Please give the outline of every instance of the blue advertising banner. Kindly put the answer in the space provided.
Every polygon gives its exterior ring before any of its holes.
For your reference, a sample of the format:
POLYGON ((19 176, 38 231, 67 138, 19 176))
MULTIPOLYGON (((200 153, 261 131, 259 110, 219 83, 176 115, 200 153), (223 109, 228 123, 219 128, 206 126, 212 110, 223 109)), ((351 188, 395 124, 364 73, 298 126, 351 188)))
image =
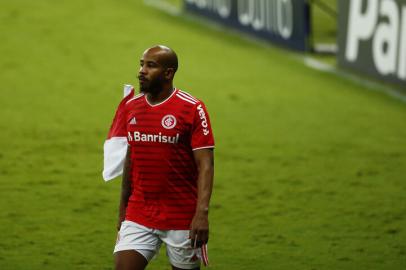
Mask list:
POLYGON ((310 49, 308 43, 308 38, 310 34, 310 14, 309 7, 306 0, 184 0, 186 11, 202 16, 222 24, 252 35, 265 39, 282 46, 301 51, 306 51, 310 49))

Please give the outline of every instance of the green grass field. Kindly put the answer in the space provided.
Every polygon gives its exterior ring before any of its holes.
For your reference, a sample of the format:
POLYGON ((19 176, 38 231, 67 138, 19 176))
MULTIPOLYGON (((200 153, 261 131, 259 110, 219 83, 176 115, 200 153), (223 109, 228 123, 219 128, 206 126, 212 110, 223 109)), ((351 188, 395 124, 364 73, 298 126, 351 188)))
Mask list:
MULTIPOLYGON (((211 115, 217 143, 215 185, 211 208, 211 232, 210 249, 211 269, 375 269, 406 269, 406 104, 338 77, 310 69, 304 65, 297 54, 274 47, 261 45, 239 37, 235 33, 207 27, 197 22, 180 17, 172 17, 135 0, 39 1, 16 0, 2 2, 0 10, 0 232, 0 270, 73 269, 113 269, 112 251, 116 235, 115 229, 120 186, 120 179, 105 184, 101 177, 103 144, 116 107, 121 98, 123 83, 137 83, 138 59, 145 48, 158 43, 174 47, 180 58, 180 68, 176 78, 176 86, 204 100, 211 115)), ((148 269, 170 270, 163 249, 160 256, 148 269)))

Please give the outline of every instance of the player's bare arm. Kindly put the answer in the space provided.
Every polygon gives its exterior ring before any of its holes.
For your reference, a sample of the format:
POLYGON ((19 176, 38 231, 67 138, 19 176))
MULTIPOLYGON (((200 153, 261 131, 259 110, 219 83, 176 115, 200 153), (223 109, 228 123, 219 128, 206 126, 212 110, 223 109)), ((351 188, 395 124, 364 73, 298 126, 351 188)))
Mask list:
POLYGON ((193 152, 198 171, 198 181, 197 179, 198 196, 196 210, 195 214, 191 223, 190 236, 193 248, 199 247, 203 244, 208 243, 209 233, 209 223, 208 219, 209 205, 213 185, 214 167, 214 158, 213 149, 200 149, 193 152))
POLYGON ((121 195, 119 207, 119 214, 117 226, 117 230, 120 230, 121 224, 124 220, 129 198, 131 194, 131 187, 130 170, 131 166, 130 153, 130 146, 128 146, 127 152, 124 165, 121 190, 121 195))

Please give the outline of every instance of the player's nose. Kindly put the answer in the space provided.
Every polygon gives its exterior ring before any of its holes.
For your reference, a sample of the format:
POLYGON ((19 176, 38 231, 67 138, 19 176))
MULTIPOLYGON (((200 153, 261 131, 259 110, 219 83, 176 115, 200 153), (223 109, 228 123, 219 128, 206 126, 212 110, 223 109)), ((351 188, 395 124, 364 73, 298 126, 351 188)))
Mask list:
POLYGON ((139 71, 139 75, 145 75, 147 72, 147 68, 146 70, 145 65, 144 65, 142 66, 141 66, 139 71))

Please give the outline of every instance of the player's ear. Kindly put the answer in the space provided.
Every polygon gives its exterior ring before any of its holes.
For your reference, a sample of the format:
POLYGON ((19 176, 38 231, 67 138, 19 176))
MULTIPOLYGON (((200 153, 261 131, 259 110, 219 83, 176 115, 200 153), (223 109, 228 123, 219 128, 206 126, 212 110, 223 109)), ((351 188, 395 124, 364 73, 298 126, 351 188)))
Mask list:
POLYGON ((165 72, 165 78, 168 79, 173 79, 175 73, 175 69, 173 68, 167 68, 165 72))

